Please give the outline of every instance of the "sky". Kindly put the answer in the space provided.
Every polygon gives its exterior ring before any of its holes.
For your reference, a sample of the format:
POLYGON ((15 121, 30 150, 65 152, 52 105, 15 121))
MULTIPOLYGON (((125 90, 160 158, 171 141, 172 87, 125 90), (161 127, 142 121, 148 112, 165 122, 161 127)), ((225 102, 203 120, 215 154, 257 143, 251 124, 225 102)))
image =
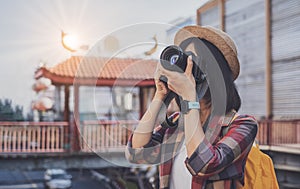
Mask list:
POLYGON ((169 23, 178 18, 182 17, 184 18, 196 15, 196 10, 203 4, 205 0, 121 0, 28 0, 0 0, 0 7, 0 73, 1 77, 0 84, 1 89, 0 96, 1 99, 7 98, 12 100, 13 104, 23 106, 24 114, 30 110, 30 103, 34 99, 36 94, 32 89, 34 82, 34 72, 41 63, 52 66, 70 57, 72 54, 61 46, 61 31, 78 34, 77 35, 81 43, 91 45, 110 33, 116 31, 121 28, 139 23, 169 23))

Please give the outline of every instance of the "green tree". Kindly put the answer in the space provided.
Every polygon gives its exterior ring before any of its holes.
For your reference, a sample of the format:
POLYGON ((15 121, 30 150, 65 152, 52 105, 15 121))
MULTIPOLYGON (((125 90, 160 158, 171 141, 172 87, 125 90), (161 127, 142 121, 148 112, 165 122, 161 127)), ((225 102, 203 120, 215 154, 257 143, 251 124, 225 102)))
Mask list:
POLYGON ((24 121, 23 110, 23 108, 17 105, 15 108, 12 105, 12 101, 8 99, 1 100, 0 98, 0 121, 24 121))

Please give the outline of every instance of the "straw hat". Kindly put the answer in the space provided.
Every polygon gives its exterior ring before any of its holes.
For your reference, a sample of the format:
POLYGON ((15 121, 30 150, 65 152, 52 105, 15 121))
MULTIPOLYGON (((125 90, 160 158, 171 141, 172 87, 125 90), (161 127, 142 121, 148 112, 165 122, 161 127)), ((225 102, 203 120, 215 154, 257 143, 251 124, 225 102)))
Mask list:
POLYGON ((234 42, 229 35, 222 31, 213 27, 209 26, 203 26, 193 25, 191 26, 186 26, 179 30, 176 34, 174 40, 174 45, 178 45, 183 41, 188 38, 193 37, 199 37, 200 39, 204 39, 212 43, 213 44, 221 51, 225 58, 233 74, 234 81, 238 76, 240 71, 239 59, 238 61, 237 54, 237 50, 234 42))

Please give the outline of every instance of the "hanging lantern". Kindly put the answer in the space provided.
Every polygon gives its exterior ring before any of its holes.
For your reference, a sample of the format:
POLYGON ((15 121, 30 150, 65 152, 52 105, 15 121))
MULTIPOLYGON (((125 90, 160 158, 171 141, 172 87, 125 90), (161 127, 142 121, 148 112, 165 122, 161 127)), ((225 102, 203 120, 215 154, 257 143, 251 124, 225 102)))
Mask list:
POLYGON ((52 108, 54 104, 54 101, 51 99, 47 97, 43 97, 37 100, 38 101, 33 102, 32 109, 38 110, 40 111, 44 111, 48 110, 52 108))
POLYGON ((47 89, 51 84, 51 80, 47 78, 39 78, 33 86, 34 87, 32 87, 34 91, 39 92, 39 91, 47 89))

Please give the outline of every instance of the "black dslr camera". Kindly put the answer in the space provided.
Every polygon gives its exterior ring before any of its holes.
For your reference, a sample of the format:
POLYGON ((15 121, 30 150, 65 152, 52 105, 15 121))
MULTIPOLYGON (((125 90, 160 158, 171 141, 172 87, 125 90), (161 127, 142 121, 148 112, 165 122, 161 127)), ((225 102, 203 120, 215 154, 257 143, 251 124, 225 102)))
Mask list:
MULTIPOLYGON (((193 52, 187 51, 189 52, 185 52, 179 47, 174 45, 170 45, 165 48, 162 52, 160 56, 160 62, 163 67, 168 70, 177 72, 182 73, 184 72, 187 66, 187 60, 189 55, 192 55, 193 65, 193 67, 192 72, 195 79, 196 83, 197 84, 201 83, 205 78, 205 77, 203 73, 199 67, 199 63, 198 65, 197 62, 200 62, 200 58, 195 56, 193 52)), ((160 80, 166 83, 167 83, 167 78, 164 76, 160 76, 160 80)))
MULTIPOLYGON (((205 75, 200 68, 201 61, 201 57, 197 56, 192 52, 188 51, 189 52, 185 52, 178 46, 174 45, 170 45, 165 48, 162 52, 160 56, 160 62, 163 67, 164 68, 171 71, 175 71, 180 73, 184 73, 186 69, 187 65, 187 60, 189 55, 192 55, 192 59, 193 63, 192 73, 193 75, 197 86, 201 85, 206 79, 205 75)), ((168 107, 172 99, 175 98, 177 103, 181 111, 181 103, 182 99, 177 94, 172 91, 170 91, 167 95, 164 100, 164 104, 168 107)), ((172 128, 177 127, 177 123, 172 121, 166 116, 165 120, 161 123, 162 127, 165 128, 172 128)), ((168 81, 167 77, 162 75, 161 77, 160 75, 160 80, 165 83, 166 87, 168 81)))

